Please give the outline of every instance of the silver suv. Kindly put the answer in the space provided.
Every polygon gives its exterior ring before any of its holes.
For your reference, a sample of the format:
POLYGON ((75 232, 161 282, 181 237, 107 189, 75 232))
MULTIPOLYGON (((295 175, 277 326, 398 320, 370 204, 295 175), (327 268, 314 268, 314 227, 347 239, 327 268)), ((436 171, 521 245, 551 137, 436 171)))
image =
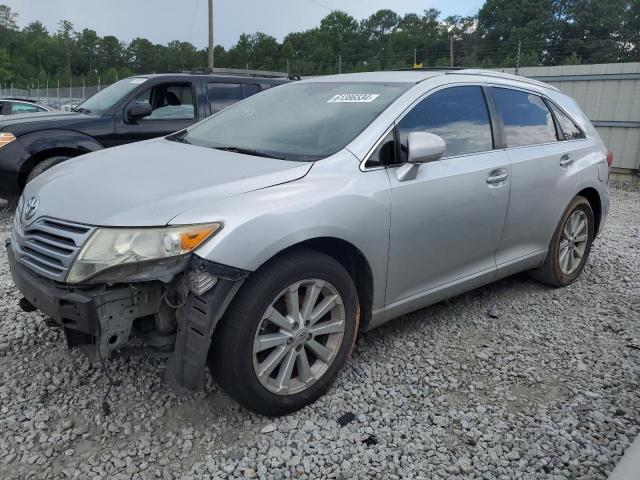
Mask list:
POLYGON ((166 373, 170 384, 192 390, 203 388, 207 362, 219 384, 241 404, 261 414, 278 415, 299 409, 324 394, 350 356, 358 332, 371 330, 388 320, 526 269, 541 281, 559 288, 575 281, 586 263, 592 242, 602 228, 610 205, 607 190, 609 153, 592 125, 572 99, 544 83, 492 72, 462 70, 385 72, 321 77, 269 89, 169 137, 92 153, 58 165, 28 184, 19 203, 8 245, 11 270, 25 309, 38 308, 64 329, 69 346, 81 348, 92 360, 103 360, 134 337, 169 353, 166 373))

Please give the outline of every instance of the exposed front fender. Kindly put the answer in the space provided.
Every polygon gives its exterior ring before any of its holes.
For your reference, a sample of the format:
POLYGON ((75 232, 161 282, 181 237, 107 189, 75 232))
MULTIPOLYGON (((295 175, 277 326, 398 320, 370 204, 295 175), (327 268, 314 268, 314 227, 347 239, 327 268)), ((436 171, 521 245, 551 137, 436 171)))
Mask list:
POLYGON ((382 169, 368 172, 360 172, 357 161, 349 152, 317 162, 303 179, 239 195, 215 204, 208 204, 183 213, 172 220, 171 224, 186 224, 219 221, 224 225, 221 232, 195 252, 208 260, 247 270, 254 271, 271 258, 286 249, 307 240, 329 237, 345 241, 360 251, 369 262, 374 283, 373 309, 384 305, 390 221, 390 185, 386 171, 382 169))

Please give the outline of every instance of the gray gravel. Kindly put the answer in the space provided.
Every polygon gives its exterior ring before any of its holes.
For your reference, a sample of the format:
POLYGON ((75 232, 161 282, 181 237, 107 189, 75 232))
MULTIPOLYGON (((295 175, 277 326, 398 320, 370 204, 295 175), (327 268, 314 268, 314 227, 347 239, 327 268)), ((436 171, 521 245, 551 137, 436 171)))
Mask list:
MULTIPOLYGON (((111 415, 104 417, 100 403, 108 385, 105 375, 76 352, 67 352, 62 334, 45 326, 41 314, 18 311, 19 294, 10 281, 4 248, 0 259, 0 478, 156 479, 273 478, 386 478, 495 478, 604 479, 640 430, 640 302, 640 190, 613 188, 613 206, 606 229, 595 245, 580 282, 561 290, 548 289, 520 275, 404 317, 359 339, 354 357, 326 398, 295 414, 277 420, 261 417, 240 409, 210 380, 205 394, 176 395, 163 384, 163 359, 127 354, 110 362, 107 368, 118 384, 110 393, 111 415), (336 419, 352 411, 354 419, 341 428, 336 419)), ((5 236, 10 223, 7 209, 0 213, 0 238, 5 236)))

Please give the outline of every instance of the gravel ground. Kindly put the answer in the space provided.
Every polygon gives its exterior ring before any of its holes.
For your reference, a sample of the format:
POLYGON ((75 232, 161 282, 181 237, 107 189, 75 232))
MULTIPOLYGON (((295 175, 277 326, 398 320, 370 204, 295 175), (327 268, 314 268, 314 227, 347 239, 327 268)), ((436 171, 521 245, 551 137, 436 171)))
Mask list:
MULTIPOLYGON (((354 357, 327 396, 298 413, 279 419, 267 419, 242 410, 210 380, 206 393, 174 395, 163 383, 164 360, 129 353, 109 362, 107 369, 116 382, 109 395, 111 414, 105 417, 100 403, 108 387, 107 377, 76 351, 67 351, 62 333, 46 327, 39 313, 22 313, 17 306, 19 295, 11 283, 4 250, 0 259, 0 478, 161 479, 266 478, 404 478, 501 478, 588 479, 605 478, 640 430, 640 303, 640 191, 620 186, 612 189, 613 203, 607 227, 596 243, 582 277, 576 284, 561 290, 548 289, 520 275, 417 312, 360 337, 354 357), (342 427, 336 420, 352 411, 354 419, 342 427)), ((7 208, 0 212, 0 237, 6 236, 10 222, 7 208)))

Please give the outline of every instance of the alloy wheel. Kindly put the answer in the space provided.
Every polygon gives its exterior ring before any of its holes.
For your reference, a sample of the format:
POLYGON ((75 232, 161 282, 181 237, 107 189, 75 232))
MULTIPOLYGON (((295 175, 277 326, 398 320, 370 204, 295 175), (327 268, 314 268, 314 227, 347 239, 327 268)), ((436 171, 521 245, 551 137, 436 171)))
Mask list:
POLYGON ((583 210, 578 209, 573 212, 567 220, 563 229, 561 239, 559 245, 558 259, 561 272, 565 275, 572 275, 580 265, 584 256, 588 242, 588 218, 586 214, 583 210))
POLYGON ((318 279, 307 279, 292 284, 276 296, 264 313, 255 335, 253 346, 253 360, 254 370, 261 384, 271 392, 280 395, 292 395, 306 390, 324 375, 335 359, 341 347, 345 330, 345 310, 342 298, 335 287, 328 282, 318 279))

